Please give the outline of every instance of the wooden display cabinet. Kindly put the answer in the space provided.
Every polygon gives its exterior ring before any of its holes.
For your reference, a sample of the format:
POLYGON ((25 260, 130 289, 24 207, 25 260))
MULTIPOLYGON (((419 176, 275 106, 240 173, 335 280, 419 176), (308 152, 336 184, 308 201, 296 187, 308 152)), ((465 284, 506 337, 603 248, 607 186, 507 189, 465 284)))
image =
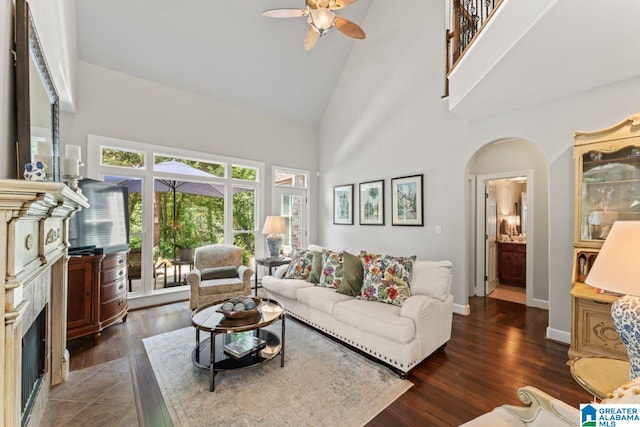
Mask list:
POLYGON ((120 320, 126 321, 128 309, 127 302, 127 250, 104 255, 71 257, 68 266, 67 340, 92 334, 94 343, 98 343, 103 329, 120 320))
POLYGON ((640 112, 609 128, 592 132, 575 132, 575 197, 573 282, 571 294, 572 298, 570 358, 582 356, 602 356, 627 359, 626 351, 613 325, 610 312, 612 303, 619 297, 615 294, 599 293, 597 289, 587 285, 584 282, 614 221, 640 220, 640 112))
POLYGON ((100 275, 100 266, 104 255, 70 257, 68 265, 68 292, 67 315, 67 341, 82 336, 93 334, 95 343, 99 341, 100 327, 98 314, 100 302, 99 297, 100 275))

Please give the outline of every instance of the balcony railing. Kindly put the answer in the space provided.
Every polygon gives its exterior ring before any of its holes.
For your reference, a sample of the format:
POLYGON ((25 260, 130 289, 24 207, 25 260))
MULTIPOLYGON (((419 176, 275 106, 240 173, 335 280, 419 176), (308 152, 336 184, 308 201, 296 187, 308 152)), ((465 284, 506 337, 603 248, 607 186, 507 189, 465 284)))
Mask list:
MULTIPOLYGON (((503 0, 451 0, 450 8, 448 12, 449 27, 446 31, 446 69, 447 77, 454 68, 465 52, 473 42, 499 6, 503 0)), ((447 78, 445 90, 445 96, 448 96, 448 78, 447 78)))

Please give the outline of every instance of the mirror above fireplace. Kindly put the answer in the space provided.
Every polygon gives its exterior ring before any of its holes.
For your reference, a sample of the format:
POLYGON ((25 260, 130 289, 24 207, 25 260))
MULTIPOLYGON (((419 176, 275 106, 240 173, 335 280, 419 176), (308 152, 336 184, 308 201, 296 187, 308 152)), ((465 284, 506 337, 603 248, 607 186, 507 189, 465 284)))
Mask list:
POLYGON ((59 138, 59 98, 39 40, 36 28, 26 0, 16 0, 15 17, 16 70, 17 152, 16 165, 17 179, 23 178, 23 172, 26 164, 41 160, 46 166, 47 181, 60 181, 59 138))

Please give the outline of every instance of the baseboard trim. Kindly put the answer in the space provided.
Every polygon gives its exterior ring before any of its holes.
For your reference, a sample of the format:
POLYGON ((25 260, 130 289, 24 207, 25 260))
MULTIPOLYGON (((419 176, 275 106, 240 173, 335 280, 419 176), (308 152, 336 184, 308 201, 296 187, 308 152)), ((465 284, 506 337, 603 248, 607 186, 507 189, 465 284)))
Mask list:
POLYGON ((547 339, 566 344, 570 344, 571 340, 571 336, 570 332, 559 330, 549 327, 547 327, 546 334, 547 339))
POLYGON ((453 313, 462 315, 467 316, 470 314, 470 308, 469 304, 464 305, 458 304, 453 304, 453 313))
POLYGON ((549 309, 549 303, 547 300, 543 300, 534 298, 532 301, 531 305, 528 305, 531 307, 543 309, 548 311, 549 309))

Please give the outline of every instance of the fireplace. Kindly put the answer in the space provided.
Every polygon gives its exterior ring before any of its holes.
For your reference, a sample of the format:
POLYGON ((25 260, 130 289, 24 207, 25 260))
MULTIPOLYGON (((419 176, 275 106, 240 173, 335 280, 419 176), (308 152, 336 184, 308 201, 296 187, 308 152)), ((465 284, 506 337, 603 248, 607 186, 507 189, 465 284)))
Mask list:
POLYGON ((65 381, 68 370, 68 353, 66 349, 66 331, 68 219, 78 209, 88 206, 85 198, 62 183, 48 183, 0 179, 0 268, 0 279, 3 284, 4 304, 0 304, 0 317, 4 320, 0 334, 0 378, 4 392, 0 394, 0 425, 8 427, 35 426, 40 423, 51 386, 65 381))
POLYGON ((32 408, 45 375, 46 347, 46 308, 43 308, 25 334, 22 339, 21 392, 21 401, 22 425, 25 425, 32 408))

